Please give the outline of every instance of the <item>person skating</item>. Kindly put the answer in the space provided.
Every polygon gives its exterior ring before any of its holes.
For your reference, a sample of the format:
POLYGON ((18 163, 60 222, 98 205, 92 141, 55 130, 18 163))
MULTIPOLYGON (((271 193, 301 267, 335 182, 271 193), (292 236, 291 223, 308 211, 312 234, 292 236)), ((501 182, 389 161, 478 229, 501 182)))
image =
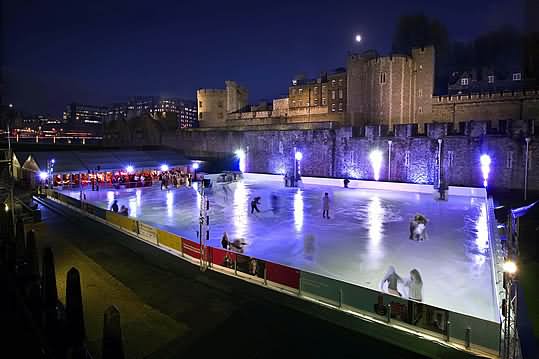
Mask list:
POLYGON ((274 193, 272 193, 271 197, 271 201, 272 211, 275 216, 278 213, 279 209, 279 201, 278 196, 274 193))
POLYGON ((351 181, 347 178, 345 178, 343 182, 344 184, 344 188, 348 188, 348 186, 350 182, 351 181))
POLYGON ((329 212, 330 202, 328 193, 326 192, 323 198, 323 218, 325 218, 330 219, 329 214, 329 212))
POLYGON ((383 287, 386 282, 388 283, 388 293, 391 294, 401 296, 401 294, 398 290, 398 284, 399 282, 403 282, 402 278, 396 273, 395 267, 391 265, 391 267, 390 265, 386 274, 382 280, 380 286, 380 287, 383 292, 383 287))
POLYGON ((258 206, 260 203, 261 197, 256 196, 251 202, 251 214, 253 214, 256 209, 257 214, 258 213, 260 212, 258 206))
POLYGON ((112 205, 111 207, 111 211, 115 212, 117 213, 119 209, 118 205, 117 200, 114 200, 112 205))
POLYGON ((410 234, 409 239, 412 240, 422 241, 426 239, 426 225, 428 221, 426 217, 418 213, 410 223, 410 234))

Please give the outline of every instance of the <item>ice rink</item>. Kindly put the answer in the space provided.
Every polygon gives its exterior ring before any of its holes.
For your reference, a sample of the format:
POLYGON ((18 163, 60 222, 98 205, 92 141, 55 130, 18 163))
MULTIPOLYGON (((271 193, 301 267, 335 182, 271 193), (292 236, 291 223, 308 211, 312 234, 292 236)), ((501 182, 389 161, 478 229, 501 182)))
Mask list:
MULTIPOLYGON (((224 230, 228 233, 229 239, 241 238, 246 242, 245 253, 251 256, 291 266, 380 291, 380 282, 390 265, 394 266, 401 277, 408 279, 411 268, 419 270, 423 280, 423 303, 489 320, 498 321, 491 269, 491 256, 488 241, 487 206, 483 198, 450 196, 447 202, 433 200, 433 195, 407 192, 344 188, 335 186, 305 185, 301 189, 284 187, 282 181, 273 181, 246 179, 239 182, 224 185, 216 182, 207 192, 210 202, 210 246, 219 247, 224 230), (416 213, 424 214, 430 220, 427 226, 428 240, 421 242, 409 240, 409 222, 416 213), (330 198, 330 219, 322 219, 322 195, 328 191, 330 198), (261 197, 260 213, 250 214, 250 200, 257 195, 261 197), (273 213, 270 198, 273 192, 278 196, 279 209, 273 213)), ((114 199, 129 208, 129 215, 150 224, 196 241, 200 200, 195 187, 164 190, 157 184, 152 187, 134 189, 86 191, 87 201, 103 208, 109 208, 114 199)), ((63 192, 78 199, 79 190, 63 192)), ((399 287, 400 293, 407 293, 404 288, 399 287)))

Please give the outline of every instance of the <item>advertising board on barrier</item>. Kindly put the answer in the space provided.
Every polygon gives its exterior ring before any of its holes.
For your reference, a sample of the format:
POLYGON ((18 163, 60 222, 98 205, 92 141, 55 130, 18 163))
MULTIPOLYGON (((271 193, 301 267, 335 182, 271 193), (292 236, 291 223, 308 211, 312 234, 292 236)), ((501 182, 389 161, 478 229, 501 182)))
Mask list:
POLYGON ((194 258, 199 259, 200 259, 200 244, 183 238, 182 241, 182 245, 183 253, 184 253, 194 258))
POLYGON ((132 219, 126 216, 121 215, 108 211, 107 211, 106 215, 106 219, 110 222, 120 226, 121 227, 135 233, 138 233, 138 221, 132 219))
POLYGON ((179 252, 182 250, 182 238, 176 235, 163 230, 157 229, 157 239, 160 246, 164 246, 175 250, 179 252))
POLYGON ((106 219, 106 210, 103 209, 92 205, 88 203, 83 202, 83 209, 87 212, 97 217, 104 219, 106 219))
POLYGON ((267 275, 267 280, 289 287, 296 289, 299 289, 300 276, 300 272, 299 270, 282 265, 270 262, 265 263, 267 275))
POLYGON ((156 228, 139 221, 139 234, 143 239, 155 244, 157 244, 157 232, 156 228))

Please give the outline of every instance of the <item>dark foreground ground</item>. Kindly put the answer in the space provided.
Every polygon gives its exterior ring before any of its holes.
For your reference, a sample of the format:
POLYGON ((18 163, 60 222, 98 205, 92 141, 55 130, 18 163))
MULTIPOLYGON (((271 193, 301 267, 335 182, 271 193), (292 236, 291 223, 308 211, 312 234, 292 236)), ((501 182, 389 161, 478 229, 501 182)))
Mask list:
POLYGON ((126 358, 190 358, 194 357, 243 358, 269 358, 290 357, 313 358, 424 358, 419 355, 359 334, 258 297, 251 297, 241 290, 228 285, 224 286, 215 273, 202 273, 190 263, 181 263, 175 269, 169 268, 167 263, 157 263, 121 244, 132 239, 103 225, 72 215, 66 217, 46 208, 42 208, 43 222, 32 226, 36 231, 38 247, 52 247, 55 256, 59 296, 64 302, 66 272, 74 265, 81 271, 82 290, 89 350, 95 358, 100 358, 103 311, 110 305, 115 304, 120 310, 126 358))

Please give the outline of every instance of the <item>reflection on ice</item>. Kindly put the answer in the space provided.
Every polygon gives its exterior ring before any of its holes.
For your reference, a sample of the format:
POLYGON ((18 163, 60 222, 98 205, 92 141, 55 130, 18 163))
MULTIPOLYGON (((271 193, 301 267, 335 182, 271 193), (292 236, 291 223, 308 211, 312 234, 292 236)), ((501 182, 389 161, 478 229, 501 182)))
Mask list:
POLYGON ((166 197, 167 216, 172 219, 173 213, 174 206, 173 208, 174 200, 174 192, 172 191, 167 191, 166 196, 166 197))
POLYGON ((478 218, 476 221, 476 235, 475 240, 477 248, 478 254, 475 255, 475 264, 481 265, 485 262, 485 258, 487 254, 489 246, 488 228, 487 219, 487 210, 486 205, 484 202, 480 207, 480 213, 478 218))
POLYGON ((299 188, 294 195, 293 203, 294 207, 294 218, 295 228, 298 232, 302 230, 304 217, 304 205, 302 192, 299 188))
MULTIPOLYGON (((235 187, 233 201, 233 219, 235 231, 236 238, 247 238, 246 230, 247 232, 248 197, 247 192, 244 182, 236 182, 235 187)), ((228 206, 225 204, 225 208, 228 206)))
POLYGON ((377 196, 373 196, 370 201, 368 205, 368 211, 367 224, 369 235, 369 248, 377 252, 379 245, 383 235, 383 225, 385 213, 385 209, 382 207, 380 198, 377 196))

